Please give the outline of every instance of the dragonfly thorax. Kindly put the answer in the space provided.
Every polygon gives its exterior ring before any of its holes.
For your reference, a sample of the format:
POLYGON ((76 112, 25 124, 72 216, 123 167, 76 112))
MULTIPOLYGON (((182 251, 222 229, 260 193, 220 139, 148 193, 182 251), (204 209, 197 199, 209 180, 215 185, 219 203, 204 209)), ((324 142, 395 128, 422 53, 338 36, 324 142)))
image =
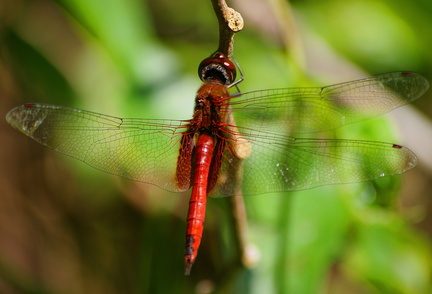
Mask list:
POLYGON ((212 133, 216 132, 222 125, 228 123, 228 113, 227 109, 229 101, 229 93, 227 87, 218 83, 206 83, 201 86, 197 93, 195 101, 195 105, 193 118, 191 124, 194 130, 207 130, 212 133))

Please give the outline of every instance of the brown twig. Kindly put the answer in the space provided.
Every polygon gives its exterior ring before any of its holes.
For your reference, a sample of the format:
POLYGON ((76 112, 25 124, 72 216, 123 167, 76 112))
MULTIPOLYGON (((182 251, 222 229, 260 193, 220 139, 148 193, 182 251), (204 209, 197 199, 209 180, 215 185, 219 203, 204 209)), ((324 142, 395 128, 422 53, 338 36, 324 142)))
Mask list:
MULTIPOLYGON (((241 182, 243 167, 243 159, 246 157, 238 156, 235 167, 235 180, 236 184, 234 197, 229 197, 229 203, 231 207, 231 211, 234 225, 234 231, 236 247, 239 259, 236 263, 246 268, 251 267, 254 263, 255 258, 249 254, 247 239, 247 221, 245 205, 242 195, 241 182)), ((233 50, 234 35, 243 28, 243 20, 240 13, 227 6, 225 0, 211 0, 219 22, 219 32, 220 34, 218 52, 224 54, 229 58, 232 56, 233 50)), ((235 122, 232 114, 230 117, 230 124, 235 126, 235 122)), ((241 142, 241 138, 237 136, 236 141, 241 142)), ((237 129, 232 131, 234 134, 238 133, 237 129)), ((242 145, 246 146, 247 144, 245 139, 242 145)))
MULTIPOLYGON (((248 268, 254 266, 256 259, 255 254, 249 250, 251 247, 247 241, 247 231, 248 227, 247 222, 247 217, 243 195, 242 190, 243 160, 250 156, 251 151, 252 151, 248 141, 239 135, 235 135, 234 138, 236 146, 235 148, 235 152, 237 159, 234 163, 235 179, 234 196, 229 198, 229 202, 231 210, 234 227, 235 240, 237 245, 237 250, 239 257, 239 262, 243 267, 248 268)), ((230 125, 233 126, 231 130, 233 134, 239 134, 238 130, 236 126, 234 117, 231 112, 230 117, 230 125)))
POLYGON ((229 58, 232 56, 233 48, 234 35, 238 32, 243 29, 243 20, 240 13, 231 8, 227 6, 225 0, 211 0, 213 7, 219 22, 219 46, 217 51, 224 54, 229 58))

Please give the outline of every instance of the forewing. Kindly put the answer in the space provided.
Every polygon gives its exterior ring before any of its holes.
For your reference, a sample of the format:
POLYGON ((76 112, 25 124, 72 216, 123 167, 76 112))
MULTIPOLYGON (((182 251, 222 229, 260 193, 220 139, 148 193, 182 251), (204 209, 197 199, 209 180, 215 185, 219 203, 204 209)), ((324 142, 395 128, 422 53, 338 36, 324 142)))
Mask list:
POLYGON ((133 119, 124 119, 76 109, 60 106, 41 104, 27 104, 15 108, 7 114, 7 120, 12 126, 38 142, 57 151, 78 159, 102 171, 130 179, 153 184, 170 191, 185 191, 188 187, 179 188, 175 176, 182 132, 187 129, 188 121, 133 119))
POLYGON ((363 120, 376 117, 415 100, 421 96, 429 87, 428 81, 423 77, 415 73, 407 72, 394 72, 349 82, 342 83, 324 87, 275 89, 255 91, 241 94, 234 94, 231 99, 231 103, 237 125, 250 127, 255 129, 286 134, 310 133, 335 129, 342 126, 363 120))

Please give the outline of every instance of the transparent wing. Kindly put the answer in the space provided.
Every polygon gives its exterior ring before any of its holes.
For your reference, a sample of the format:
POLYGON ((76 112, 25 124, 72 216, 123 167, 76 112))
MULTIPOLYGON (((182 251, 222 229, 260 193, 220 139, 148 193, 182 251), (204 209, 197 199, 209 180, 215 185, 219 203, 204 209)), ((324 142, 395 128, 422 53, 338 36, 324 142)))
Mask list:
POLYGON ((255 129, 287 134, 310 133, 335 129, 342 126, 381 115, 417 99, 428 89, 429 85, 425 78, 415 73, 407 72, 394 72, 358 80, 333 85, 325 87, 275 89, 255 91, 241 94, 234 94, 231 99, 231 103, 237 125, 250 127, 255 129))
POLYGON ((76 158, 102 171, 127 178, 156 185, 170 191, 181 191, 177 184, 175 176, 177 160, 179 153, 181 133, 187 129, 188 121, 133 119, 126 119, 114 117, 67 107, 42 104, 27 104, 15 108, 7 114, 7 120, 12 126, 38 142, 57 151, 76 158))
POLYGON ((361 182, 395 174, 399 174, 411 169, 416 165, 417 159, 413 152, 402 146, 389 143, 353 140, 312 139, 291 137, 243 128, 239 128, 236 140, 230 139, 224 154, 225 159, 222 167, 219 185, 211 192, 211 196, 220 197, 233 195, 236 182, 235 172, 238 167, 242 165, 241 184, 243 195, 252 195, 272 192, 302 190, 330 184, 337 184, 361 182), (239 157, 245 158, 239 161, 239 157))
MULTIPOLYGON (((415 155, 405 147, 389 143, 347 140, 299 139, 284 134, 314 132, 332 129, 351 123, 380 115, 416 99, 426 91, 429 83, 422 77, 414 73, 398 72, 320 88, 297 88, 256 91, 233 96, 231 100, 237 126, 232 126, 226 137, 227 142, 218 182, 211 194, 215 196, 233 196, 237 169, 242 165, 242 187, 244 195, 280 191, 293 191, 331 184, 360 182, 388 175, 398 174, 413 168, 417 161, 415 155)), ((175 175, 182 134, 187 128, 190 121, 123 119, 65 107, 40 104, 26 104, 8 112, 7 119, 11 125, 44 145, 81 160, 94 167, 109 173, 152 184, 171 191, 180 191, 188 188, 186 184, 179 188, 175 175)))

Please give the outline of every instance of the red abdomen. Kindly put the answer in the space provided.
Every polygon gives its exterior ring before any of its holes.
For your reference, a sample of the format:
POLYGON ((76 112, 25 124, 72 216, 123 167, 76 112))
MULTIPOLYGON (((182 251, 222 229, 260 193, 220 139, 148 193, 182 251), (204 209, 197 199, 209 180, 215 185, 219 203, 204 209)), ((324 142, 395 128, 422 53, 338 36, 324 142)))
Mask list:
POLYGON ((200 134, 195 149, 195 156, 193 182, 192 194, 191 195, 187 220, 186 237, 186 243, 184 259, 185 259, 185 274, 189 275, 192 266, 197 256, 199 246, 201 241, 205 217, 208 180, 209 172, 214 149, 214 142, 212 137, 207 134, 200 134))

